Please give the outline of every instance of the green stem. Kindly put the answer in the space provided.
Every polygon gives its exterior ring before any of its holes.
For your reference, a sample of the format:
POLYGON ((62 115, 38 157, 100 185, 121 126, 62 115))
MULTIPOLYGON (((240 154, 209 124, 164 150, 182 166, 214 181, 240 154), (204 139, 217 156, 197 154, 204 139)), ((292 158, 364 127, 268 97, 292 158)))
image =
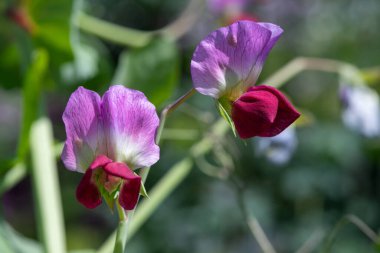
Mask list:
POLYGON ((322 240, 324 236, 324 233, 322 229, 319 229, 313 233, 302 245, 295 253, 307 253, 314 252, 314 251, 320 243, 322 240))
POLYGON ((338 221, 334 227, 328 235, 324 245, 322 248, 321 253, 326 253, 330 252, 330 250, 336 238, 338 233, 342 228, 345 224, 351 223, 357 227, 364 234, 376 245, 380 245, 380 236, 377 235, 371 228, 355 215, 346 215, 338 221))
POLYGON ((123 253, 125 248, 127 235, 128 229, 128 222, 127 220, 124 220, 120 221, 117 229, 116 236, 115 244, 113 253, 123 253))
MULTIPOLYGON (((123 253, 128 239, 127 236, 128 229, 128 225, 131 221, 134 215, 134 210, 128 212, 127 220, 124 210, 117 204, 120 222, 119 223, 116 235, 114 253, 123 253)), ((183 103, 195 93, 195 89, 192 89, 189 91, 174 102, 165 107, 161 113, 160 122, 156 137, 156 143, 159 144, 165 123, 167 115, 170 113, 183 103)), ((154 209, 164 199, 167 194, 167 192, 171 192, 172 188, 176 187, 176 182, 180 182, 180 179, 185 177, 187 170, 182 170, 182 168, 180 172, 169 177, 170 181, 164 181, 166 187, 160 187, 161 191, 157 193, 159 195, 153 199, 157 199, 156 201, 149 203, 150 207, 154 209)), ((144 184, 147 178, 149 171, 149 167, 142 169, 140 174, 141 178, 142 184, 144 184)), ((138 220, 144 220, 147 218, 144 216, 150 216, 151 212, 146 214, 143 213, 139 216, 143 216, 138 220)), ((192 164, 189 166, 181 165, 180 168, 184 167, 190 169, 192 164)), ((178 170, 173 170, 173 174, 178 170)), ((159 186, 163 185, 161 183, 159 186)), ((137 226, 132 227, 134 228, 137 226)))
MULTIPOLYGON (((357 76, 357 80, 362 77, 357 73, 357 68, 346 62, 337 61, 328 59, 320 58, 314 58, 300 57, 292 60, 273 74, 267 79, 262 82, 271 85, 278 88, 285 84, 285 83, 304 71, 309 70, 314 70, 327 72, 334 73, 341 73, 345 69, 353 70, 354 75, 357 76)), ((7 190, 17 183, 23 178, 23 176, 15 178, 12 182, 12 184, 8 184, 0 190, 3 192, 7 190)), ((57 156, 60 155, 63 144, 61 145, 57 145, 57 156)), ((147 172, 141 172, 146 179, 147 172)), ((22 162, 13 168, 24 165, 22 162)), ((96 27, 95 24, 90 25, 96 27)), ((82 27, 79 23, 78 26, 82 27)))
MULTIPOLYGON (((210 133, 205 136, 202 140, 192 146, 190 153, 190 156, 184 158, 171 167, 163 178, 153 187, 151 196, 146 205, 143 203, 137 207, 136 214, 136 219, 131 218, 134 212, 135 211, 128 212, 128 217, 131 221, 130 230, 128 236, 127 241, 133 236, 155 210, 163 200, 167 198, 170 193, 186 178, 190 171, 189 158, 196 159, 196 158, 205 154, 211 150, 214 146, 215 140, 223 137, 227 132, 229 128, 223 119, 219 119, 211 128, 210 133), (147 204, 150 202, 154 202, 156 204, 147 204), (165 185, 170 181, 169 186, 165 185), (154 200, 158 198, 161 200, 154 200), (166 189, 162 189, 163 186, 166 189)), ((107 253, 111 252, 116 236, 114 232, 105 242, 98 251, 98 253, 107 253)))
MULTIPOLYGON (((167 116, 182 104, 193 95, 195 94, 195 89, 193 88, 187 92, 182 96, 175 101, 164 108, 161 113, 160 119, 160 123, 159 128, 158 128, 155 142, 159 145, 161 138, 162 134, 166 121, 167 116)), ((142 182, 145 183, 147 177, 150 169, 149 167, 145 167, 147 168, 142 168, 141 171, 140 175, 142 179, 142 182)))
POLYGON ((244 198, 244 190, 240 183, 237 179, 232 176, 231 177, 231 181, 236 191, 237 200, 239 208, 242 214, 244 219, 250 230, 253 236, 257 241, 260 247, 264 253, 276 253, 275 249, 274 249, 266 235, 260 224, 254 215, 248 211, 244 198))
POLYGON ((353 65, 349 63, 335 60, 320 58, 299 57, 292 60, 273 74, 267 79, 262 82, 264 83, 278 88, 285 84, 288 81, 296 76, 300 73, 306 70, 311 70, 320 71, 324 72, 337 73, 345 77, 349 77, 351 80, 355 80, 354 84, 358 84, 360 85, 364 83, 363 79, 358 68, 353 65))
POLYGON ((101 38, 123 45, 135 47, 141 47, 145 46, 157 35, 165 35, 175 39, 177 39, 190 30, 197 20, 203 9, 203 1, 199 0, 191 0, 187 7, 180 16, 180 17, 168 25, 160 29, 149 31, 142 31, 118 25, 93 17, 80 11, 79 10, 74 19, 75 25, 79 27, 82 30, 95 35, 101 38))
POLYGON ((118 213, 119 217, 119 222, 116 234, 114 249, 113 253, 123 253, 125 248, 126 241, 128 229, 128 220, 124 210, 120 205, 119 203, 116 203, 118 213))

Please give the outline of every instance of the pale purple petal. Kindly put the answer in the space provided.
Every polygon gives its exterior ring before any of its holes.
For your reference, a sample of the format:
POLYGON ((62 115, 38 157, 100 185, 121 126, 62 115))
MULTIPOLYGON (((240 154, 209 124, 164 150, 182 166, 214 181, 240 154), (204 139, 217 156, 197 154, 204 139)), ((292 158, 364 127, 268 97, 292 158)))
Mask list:
POLYGON ((122 162, 126 162, 128 166, 132 169, 149 166, 155 163, 159 158, 159 148, 155 143, 155 139, 156 131, 159 124, 159 120, 154 105, 150 103, 142 92, 126 88, 120 85, 114 85, 104 95, 102 101, 102 112, 104 123, 104 130, 107 141, 108 157, 115 161, 122 162))
POLYGON ((61 158, 67 169, 75 171, 84 172, 92 162, 95 157, 99 144, 102 140, 101 128, 102 128, 100 120, 99 122, 100 110, 100 98, 98 94, 82 87, 79 87, 71 96, 63 114, 63 121, 65 125, 67 138, 64 147, 61 158))
POLYGON ((245 87, 254 85, 261 70, 264 61, 270 50, 282 32, 282 29, 272 24, 264 23, 257 23, 250 21, 239 21, 227 27, 223 27, 209 34, 196 48, 191 63, 191 71, 194 87, 202 94, 218 98, 231 89, 239 84, 245 87))
POLYGON ((274 24, 270 23, 256 23, 263 27, 271 31, 271 36, 268 42, 263 50, 261 54, 249 75, 246 81, 248 83, 255 83, 259 75, 260 74, 265 61, 269 53, 282 34, 284 30, 280 27, 274 24))

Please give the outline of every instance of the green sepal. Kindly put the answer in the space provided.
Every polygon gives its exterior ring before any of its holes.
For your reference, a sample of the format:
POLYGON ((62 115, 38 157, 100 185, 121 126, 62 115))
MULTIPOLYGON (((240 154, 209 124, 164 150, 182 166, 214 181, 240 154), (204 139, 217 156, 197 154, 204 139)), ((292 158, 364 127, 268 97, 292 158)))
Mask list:
POLYGON ((237 137, 236 129, 234 123, 231 118, 230 116, 231 112, 231 106, 229 101, 221 99, 220 98, 217 102, 218 109, 221 116, 226 120, 230 127, 235 137, 237 137))
POLYGON ((99 184, 99 178, 100 174, 99 173, 95 175, 98 188, 102 197, 105 201, 107 205, 110 209, 113 214, 114 210, 114 201, 116 200, 118 192, 119 192, 119 187, 117 187, 117 189, 111 193, 108 192, 100 182, 99 184))
POLYGON ((149 197, 146 190, 143 181, 141 184, 140 191, 140 195, 144 197, 149 198, 149 197))
POLYGON ((115 200, 117 199, 117 195, 119 192, 119 190, 115 190, 114 192, 110 193, 103 187, 99 187, 100 189, 101 194, 107 205, 110 209, 112 213, 114 212, 115 200))

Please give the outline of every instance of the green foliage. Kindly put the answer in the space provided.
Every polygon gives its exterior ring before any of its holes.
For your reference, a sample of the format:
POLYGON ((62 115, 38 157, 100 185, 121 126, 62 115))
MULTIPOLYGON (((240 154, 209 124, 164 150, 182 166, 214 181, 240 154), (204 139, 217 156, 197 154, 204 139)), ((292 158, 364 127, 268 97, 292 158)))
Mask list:
POLYGON ((37 118, 40 106, 41 106, 41 96, 43 89, 45 79, 44 78, 46 74, 48 66, 49 59, 47 51, 43 49, 37 49, 34 53, 32 63, 26 74, 23 85, 23 96, 22 127, 19 142, 18 152, 18 156, 19 160, 23 160, 25 157, 29 149, 29 136, 30 128, 33 122, 37 118))
POLYGON ((0 221, 0 252, 5 253, 42 253, 43 251, 41 245, 34 241, 23 236, 17 232, 8 224, 4 221, 0 221))
POLYGON ((36 39, 41 41, 41 42, 49 47, 53 48, 62 53, 70 55, 71 53, 71 48, 69 36, 70 35, 69 24, 67 19, 70 15, 71 9, 71 5, 69 1, 63 0, 57 0, 53 1, 45 0, 36 0, 34 1, 27 1, 27 7, 30 13, 32 18, 36 25, 36 39))
POLYGON ((175 43, 169 39, 165 38, 157 38, 144 48, 135 49, 131 49, 122 53, 119 60, 115 75, 112 81, 113 84, 123 84, 127 87, 142 91, 154 105, 159 106, 163 104, 173 93, 175 88, 179 81, 179 56, 178 49, 175 43))

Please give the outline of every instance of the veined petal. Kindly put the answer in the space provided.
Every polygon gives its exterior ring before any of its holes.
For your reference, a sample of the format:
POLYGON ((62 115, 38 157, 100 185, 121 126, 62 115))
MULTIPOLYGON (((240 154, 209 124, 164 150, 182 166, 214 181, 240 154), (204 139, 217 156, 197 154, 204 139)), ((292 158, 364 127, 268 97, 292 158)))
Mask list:
POLYGON ((63 121, 65 125, 67 139, 65 143, 61 158, 66 167, 70 170, 84 172, 95 158, 95 154, 99 146, 99 144, 102 140, 102 136, 101 132, 102 124, 99 119, 100 115, 100 104, 101 100, 98 94, 82 87, 79 87, 71 96, 63 114, 63 121))
POLYGON ((155 143, 155 135, 159 124, 159 120, 154 105, 150 103, 142 92, 126 88, 120 85, 113 86, 104 94, 102 102, 102 115, 104 122, 104 131, 107 141, 108 155, 113 161, 124 162, 132 169, 149 166, 155 163, 159 158, 159 148, 155 143))
POLYGON ((280 27, 274 24, 270 23, 264 23, 260 22, 259 25, 267 29, 271 32, 271 35, 269 40, 264 48, 261 53, 256 63, 253 67, 247 78, 246 83, 249 85, 254 85, 256 82, 259 75, 260 74, 265 61, 269 53, 282 34, 284 30, 280 27))
POLYGON ((261 70, 264 61, 267 55, 282 32, 281 28, 275 25, 266 23, 257 23, 250 21, 239 21, 227 27, 223 27, 209 34, 196 48, 191 63, 191 73, 195 89, 203 94, 218 98, 231 89, 238 85, 243 87, 254 85, 261 70))

